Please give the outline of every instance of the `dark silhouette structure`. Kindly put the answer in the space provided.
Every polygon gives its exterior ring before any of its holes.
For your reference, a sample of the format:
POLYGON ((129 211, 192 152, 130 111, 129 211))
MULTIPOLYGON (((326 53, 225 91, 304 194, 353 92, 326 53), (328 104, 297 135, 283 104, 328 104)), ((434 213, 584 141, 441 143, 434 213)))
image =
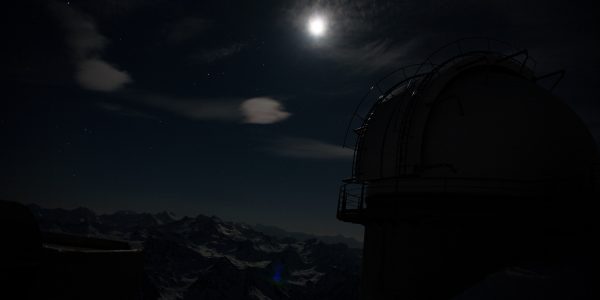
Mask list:
POLYGON ((4 299, 142 299, 149 294, 143 292, 143 257, 141 251, 132 249, 127 243, 123 242, 55 233, 40 232, 36 220, 27 207, 13 202, 0 201, 0 236, 2 243, 0 250, 0 297, 4 299))
POLYGON ((337 215, 339 220, 365 225, 362 299, 449 299, 461 296, 465 299, 587 299, 597 292, 591 279, 596 234, 594 204, 598 198, 598 151, 594 139, 578 116, 550 91, 563 76, 562 71, 539 76, 533 72, 534 63, 526 50, 516 51, 503 43, 487 39, 466 39, 451 44, 435 52, 422 64, 401 69, 386 77, 370 89, 376 98, 369 111, 359 119, 361 124, 354 130, 356 138, 352 177, 346 180, 340 191, 337 215))

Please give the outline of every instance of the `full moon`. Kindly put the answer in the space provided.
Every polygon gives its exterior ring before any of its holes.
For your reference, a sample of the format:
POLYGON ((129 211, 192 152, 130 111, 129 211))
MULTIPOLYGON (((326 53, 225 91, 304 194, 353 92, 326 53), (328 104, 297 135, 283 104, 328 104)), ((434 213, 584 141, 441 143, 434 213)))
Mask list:
POLYGON ((308 30, 308 31, 311 35, 315 37, 319 37, 323 36, 326 32, 327 28, 327 23, 325 19, 323 17, 319 16, 314 16, 309 19, 307 26, 308 30))

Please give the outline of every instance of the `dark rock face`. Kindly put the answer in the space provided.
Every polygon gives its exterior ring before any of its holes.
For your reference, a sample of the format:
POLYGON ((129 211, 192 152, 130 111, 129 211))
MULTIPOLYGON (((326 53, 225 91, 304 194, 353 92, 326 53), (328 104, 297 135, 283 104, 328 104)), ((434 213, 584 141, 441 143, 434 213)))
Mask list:
POLYGON ((98 215, 84 207, 72 210, 56 209, 45 209, 31 204, 30 208, 44 231, 59 232, 128 241, 135 247, 143 248, 145 255, 145 271, 148 279, 144 289, 148 291, 145 298, 154 299, 284 299, 356 299, 358 292, 358 280, 360 271, 361 251, 342 244, 326 244, 315 239, 300 241, 294 239, 269 236, 247 225, 223 221, 215 217, 198 216, 194 218, 186 217, 177 219, 167 212, 157 214, 122 212, 106 215, 98 215))

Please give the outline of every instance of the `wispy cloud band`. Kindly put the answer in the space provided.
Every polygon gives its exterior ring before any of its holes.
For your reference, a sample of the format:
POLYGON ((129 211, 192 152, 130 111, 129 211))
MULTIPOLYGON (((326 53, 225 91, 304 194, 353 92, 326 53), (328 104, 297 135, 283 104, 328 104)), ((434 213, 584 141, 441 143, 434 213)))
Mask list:
MULTIPOLYGON (((133 102, 146 107, 163 111, 179 116, 194 120, 229 122, 237 122, 251 124, 271 124, 281 122, 289 118, 292 114, 288 112, 280 101, 269 97, 259 97, 246 99, 242 98, 225 98, 205 99, 183 98, 154 94, 142 92, 129 91, 123 94, 125 100, 133 102)), ((120 103, 117 107, 123 107, 120 103)))
POLYGON ((287 137, 273 142, 267 151, 281 156, 294 158, 311 159, 340 160, 345 160, 352 159, 353 155, 353 151, 351 149, 317 140, 307 138, 287 137))

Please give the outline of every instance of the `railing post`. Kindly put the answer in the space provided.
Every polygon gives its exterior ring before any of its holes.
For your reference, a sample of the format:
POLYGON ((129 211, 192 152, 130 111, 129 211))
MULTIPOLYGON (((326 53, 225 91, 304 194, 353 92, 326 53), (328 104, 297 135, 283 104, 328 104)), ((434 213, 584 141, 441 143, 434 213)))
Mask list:
POLYGON ((345 184, 343 185, 342 194, 342 204, 340 210, 340 212, 342 212, 346 210, 347 200, 347 190, 346 192, 347 185, 345 184))
POLYGON ((361 209, 361 211, 364 207, 364 194, 365 184, 363 184, 365 183, 361 184, 361 193, 359 203, 359 209, 361 209))
POLYGON ((344 185, 340 186, 338 193, 338 200, 336 213, 339 219, 340 215, 340 210, 342 198, 342 190, 343 186, 344 185))

